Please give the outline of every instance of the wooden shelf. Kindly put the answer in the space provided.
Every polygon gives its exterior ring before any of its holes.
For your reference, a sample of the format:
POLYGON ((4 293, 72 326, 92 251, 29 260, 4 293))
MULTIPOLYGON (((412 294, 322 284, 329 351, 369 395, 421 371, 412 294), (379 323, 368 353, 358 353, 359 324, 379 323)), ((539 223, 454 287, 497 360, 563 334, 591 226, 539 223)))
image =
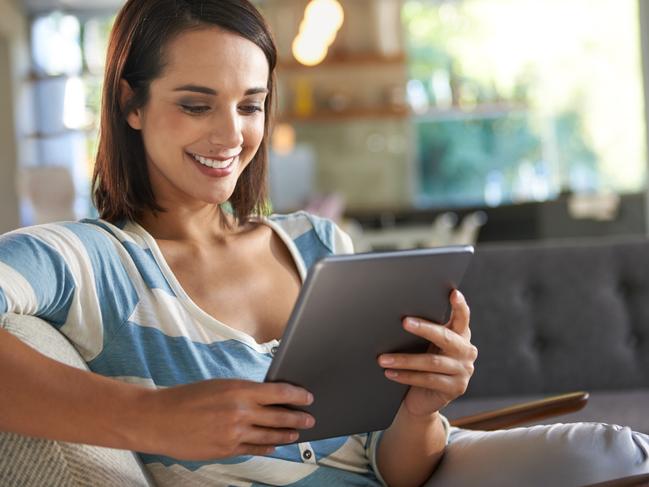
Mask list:
POLYGON ((77 77, 83 79, 101 79, 104 77, 100 74, 95 74, 88 71, 84 71, 78 74, 61 74, 53 75, 41 74, 33 72, 26 76, 25 81, 29 83, 45 81, 64 80, 77 77))
POLYGON ((473 106, 441 108, 433 107, 422 113, 415 113, 414 116, 415 121, 422 122, 434 122, 456 120, 485 119, 492 118, 496 118, 513 113, 524 113, 530 108, 526 105, 521 103, 500 102, 496 103, 484 103, 473 106))
POLYGON ((83 133, 91 133, 96 130, 96 126, 90 126, 77 129, 65 129, 60 131, 48 133, 40 132, 36 132, 24 135, 25 138, 30 139, 34 139, 39 140, 56 138, 61 137, 72 134, 83 133))
POLYGON ((40 74, 33 72, 31 72, 26 79, 27 82, 47 81, 60 80, 67 80, 71 76, 64 74, 52 75, 40 74))
POLYGON ((315 66, 306 66, 301 64, 294 60, 279 61, 277 68, 282 71, 303 70, 309 70, 333 68, 342 68, 365 67, 369 65, 401 65, 406 63, 406 53, 400 53, 388 56, 377 53, 361 53, 357 54, 352 54, 328 56, 323 62, 315 66))
POLYGON ((390 107, 362 108, 348 109, 343 111, 317 110, 311 115, 300 115, 288 113, 284 114, 279 114, 278 119, 283 122, 321 122, 376 118, 410 118, 416 122, 438 122, 454 120, 463 120, 497 118, 514 113, 526 113, 530 108, 523 104, 499 103, 490 103, 470 107, 432 108, 423 113, 414 113, 408 108, 399 109, 390 107))
POLYGON ((410 116, 410 110, 406 108, 401 109, 388 107, 350 109, 341 111, 319 110, 308 116, 303 116, 295 114, 280 114, 278 118, 280 122, 321 122, 340 121, 378 118, 383 119, 389 118, 400 119, 406 118, 410 116))

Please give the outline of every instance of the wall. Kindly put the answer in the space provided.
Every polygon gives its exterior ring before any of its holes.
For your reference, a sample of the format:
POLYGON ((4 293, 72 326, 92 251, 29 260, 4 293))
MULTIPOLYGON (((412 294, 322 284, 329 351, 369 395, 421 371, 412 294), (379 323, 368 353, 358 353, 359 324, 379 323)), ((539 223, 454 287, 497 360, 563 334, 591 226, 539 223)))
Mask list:
POLYGON ((19 202, 17 190, 17 171, 20 152, 17 140, 28 111, 22 101, 26 100, 23 85, 23 81, 28 73, 28 33, 27 19, 12 0, 0 0, 0 164, 0 234, 19 226, 19 202))
POLYGON ((375 209, 379 207, 399 208, 411 206, 416 175, 414 171, 413 137, 405 97, 407 79, 407 68, 400 16, 401 0, 339 0, 345 10, 345 20, 324 62, 311 68, 298 65, 291 54, 291 45, 297 33, 307 0, 269 0, 263 5, 264 12, 275 34, 280 60, 278 68, 279 120, 289 124, 295 129, 298 144, 309 145, 315 157, 315 191, 321 194, 339 193, 344 199, 348 209, 375 209))
MULTIPOLYGON (((640 27, 640 35, 643 75, 643 82, 645 106, 645 117, 646 125, 645 125, 647 141, 647 151, 649 152, 649 3, 645 0, 638 0, 639 17, 640 27)), ((644 214, 645 218, 645 232, 649 237, 649 184, 646 189, 644 214)), ((649 164, 649 154, 648 152, 647 159, 649 164)))

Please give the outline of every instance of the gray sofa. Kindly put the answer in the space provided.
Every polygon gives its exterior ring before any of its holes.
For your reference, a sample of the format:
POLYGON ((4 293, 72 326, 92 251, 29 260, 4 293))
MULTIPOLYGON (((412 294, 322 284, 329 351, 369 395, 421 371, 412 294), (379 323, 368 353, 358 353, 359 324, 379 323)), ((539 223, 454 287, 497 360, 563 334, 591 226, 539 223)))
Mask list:
MULTIPOLYGON (((466 395, 446 409, 445 413, 452 418, 566 391, 586 390, 592 393, 588 406, 580 412, 551 421, 599 421, 629 425, 637 430, 649 433, 649 416, 646 412, 649 401, 649 241, 636 240, 598 240, 566 243, 499 245, 480 246, 464 281, 463 289, 472 308, 472 326, 474 341, 480 351, 473 380, 466 395)), ((131 452, 28 438, 0 432, 0 486, 52 485, 61 486, 145 486, 154 484, 131 452)), ((62 336, 46 323, 31 317, 6 315, 0 318, 0 325, 43 353, 74 366, 85 367, 81 359, 62 336)))
POLYGON ((649 433, 649 254, 649 241, 641 238, 623 239, 615 238, 543 243, 494 244, 479 246, 462 286, 472 311, 472 341, 480 349, 475 372, 466 395, 444 410, 448 417, 453 418, 564 392, 584 390, 590 393, 588 404, 582 411, 547 421, 595 421, 627 425, 638 431, 649 433))

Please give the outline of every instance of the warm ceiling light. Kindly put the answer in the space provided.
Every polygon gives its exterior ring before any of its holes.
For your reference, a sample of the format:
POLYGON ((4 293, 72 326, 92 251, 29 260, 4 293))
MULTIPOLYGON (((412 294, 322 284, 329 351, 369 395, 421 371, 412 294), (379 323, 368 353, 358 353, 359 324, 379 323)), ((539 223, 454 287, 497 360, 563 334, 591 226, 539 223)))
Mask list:
POLYGON ((328 52, 328 47, 319 42, 316 41, 312 38, 306 38, 308 37, 298 35, 293 42, 292 49, 293 54, 297 61, 306 66, 314 66, 322 62, 325 58, 328 52))
POLYGON ((343 23, 344 19, 344 12, 342 7, 337 0, 312 0, 307 6, 305 10, 305 18, 316 23, 322 23, 330 26, 334 30, 339 30, 343 23))
POLYGON ((273 151, 279 155, 288 155, 294 150, 296 138, 295 129, 289 124, 283 123, 277 125, 274 129, 272 137, 272 145, 273 151))
POLYGON ((344 22, 344 12, 338 0, 311 0, 305 10, 304 17, 300 25, 300 30, 293 43, 292 48, 293 54, 297 61, 308 66, 313 66, 323 61, 327 54, 329 46, 334 42, 338 31, 344 22))

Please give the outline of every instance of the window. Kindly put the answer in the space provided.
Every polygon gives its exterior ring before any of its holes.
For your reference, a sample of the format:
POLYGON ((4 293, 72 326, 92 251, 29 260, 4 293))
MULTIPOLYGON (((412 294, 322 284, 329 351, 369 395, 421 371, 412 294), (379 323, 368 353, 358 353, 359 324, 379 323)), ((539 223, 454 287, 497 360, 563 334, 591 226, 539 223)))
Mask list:
MULTIPOLYGON (((79 218, 94 214, 89 191, 95 153, 102 79, 108 35, 115 15, 81 16, 59 12, 52 12, 35 17, 31 27, 32 76, 30 86, 33 96, 35 119, 32 133, 28 134, 25 143, 28 166, 64 166, 69 172, 75 187, 74 217, 79 218)), ((22 216, 23 224, 34 223, 34 209, 24 202, 22 216)))
POLYGON ((552 199, 562 192, 639 192, 645 187, 646 169, 645 129, 637 1, 627 0, 549 0, 541 3, 535 0, 405 0, 403 14, 409 59, 408 97, 416 112, 413 121, 418 142, 419 204, 439 206, 492 204, 552 199))

